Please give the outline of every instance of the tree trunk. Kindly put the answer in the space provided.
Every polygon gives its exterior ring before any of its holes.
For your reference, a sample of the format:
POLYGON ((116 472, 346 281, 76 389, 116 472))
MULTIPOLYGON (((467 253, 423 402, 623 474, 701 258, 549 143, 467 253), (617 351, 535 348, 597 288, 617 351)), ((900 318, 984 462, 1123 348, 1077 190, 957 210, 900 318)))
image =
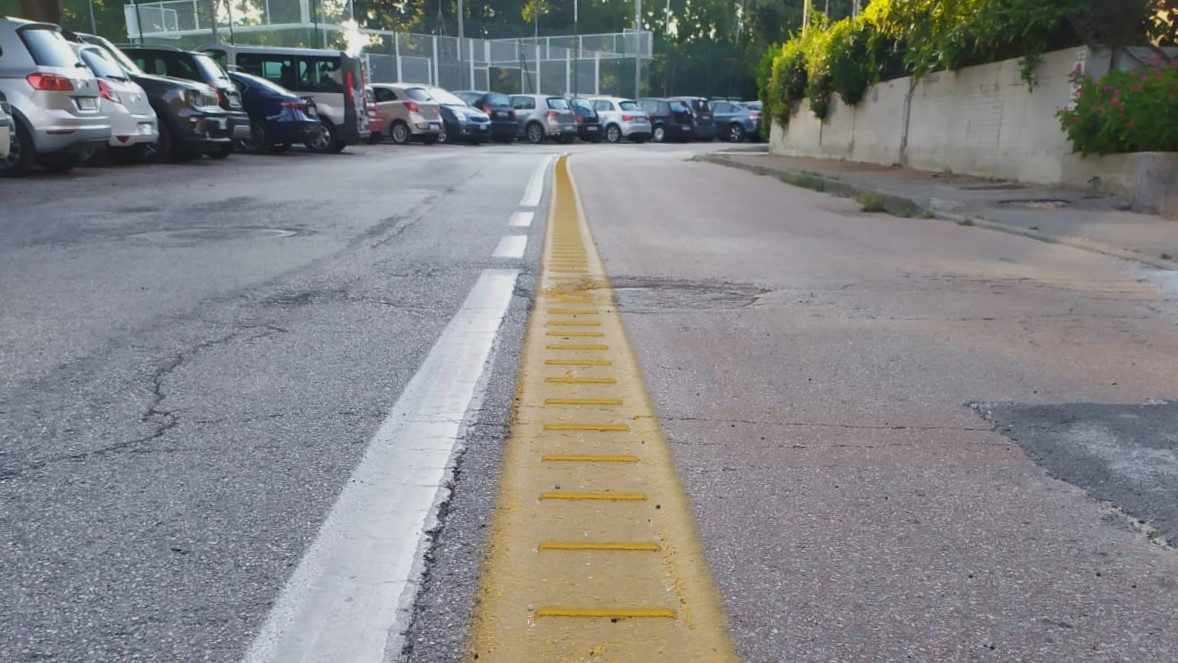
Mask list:
POLYGON ((62 0, 21 0, 21 6, 22 18, 38 21, 60 24, 62 19, 63 11, 63 4, 62 0))

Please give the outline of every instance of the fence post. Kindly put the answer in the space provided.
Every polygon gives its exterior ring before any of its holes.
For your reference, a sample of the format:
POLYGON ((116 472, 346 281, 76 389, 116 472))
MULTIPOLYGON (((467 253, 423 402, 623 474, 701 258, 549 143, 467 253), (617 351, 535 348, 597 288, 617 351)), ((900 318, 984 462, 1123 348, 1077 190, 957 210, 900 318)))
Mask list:
POLYGON ((438 38, 436 34, 432 38, 432 78, 431 85, 440 86, 439 79, 438 45, 438 38))
POLYGON ((394 52, 395 58, 396 78, 397 82, 403 81, 403 73, 402 60, 399 45, 399 33, 394 31, 393 36, 394 52))
POLYGON ((540 46, 538 41, 536 47, 536 76, 534 86, 533 94, 540 94, 542 82, 541 73, 541 67, 540 46))
POLYGON ((469 58, 470 86, 472 88, 476 87, 475 82, 475 69, 474 46, 474 38, 468 38, 468 46, 467 50, 469 58))
POLYGON ((594 95, 600 95, 600 62, 601 64, 600 52, 595 52, 594 79, 594 95))
POLYGON ((571 50, 566 49, 566 72, 565 93, 569 92, 572 88, 571 83, 572 65, 571 50))

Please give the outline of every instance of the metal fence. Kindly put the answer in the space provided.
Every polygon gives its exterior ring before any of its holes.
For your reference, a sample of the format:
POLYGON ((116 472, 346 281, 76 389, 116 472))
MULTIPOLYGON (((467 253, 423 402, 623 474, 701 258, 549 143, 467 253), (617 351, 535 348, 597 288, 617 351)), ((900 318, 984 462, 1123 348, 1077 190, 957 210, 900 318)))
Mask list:
POLYGON ((130 40, 197 48, 218 41, 241 44, 359 50, 372 82, 419 82, 452 89, 491 89, 509 93, 518 92, 633 95, 641 90, 644 70, 653 53, 652 33, 627 30, 619 33, 496 39, 468 38, 345 27, 350 12, 349 2, 314 0, 235 0, 215 5, 211 0, 167 0, 163 2, 128 4, 124 10, 130 40))

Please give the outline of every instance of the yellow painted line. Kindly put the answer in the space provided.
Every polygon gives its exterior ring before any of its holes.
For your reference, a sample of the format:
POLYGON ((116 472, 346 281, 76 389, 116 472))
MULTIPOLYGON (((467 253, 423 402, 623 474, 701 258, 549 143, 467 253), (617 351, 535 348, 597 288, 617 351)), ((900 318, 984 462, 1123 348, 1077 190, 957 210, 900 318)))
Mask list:
POLYGON ((602 262, 596 251, 565 157, 556 166, 537 287, 524 342, 511 428, 471 627, 464 663, 738 663, 676 467, 643 381, 602 262), (555 366, 584 366, 582 358, 610 362, 609 407, 574 391, 599 388, 547 381, 555 366), (571 332, 548 331, 570 315, 593 315, 609 343, 552 342, 551 335, 568 337, 571 332), (569 280, 562 271, 575 261, 585 263, 584 277, 569 280), (598 405, 598 411, 560 406, 598 405), (598 551, 588 556, 574 550, 598 551))
POLYGON ((629 543, 619 542, 615 543, 605 542, 543 542, 538 546, 538 550, 543 551, 549 550, 556 551, 613 551, 656 552, 661 549, 658 544, 650 543, 629 543))
POLYGON ((612 366, 612 360, 598 360, 554 359, 547 359, 544 364, 549 365, 572 366, 612 366))
POLYGON ((648 495, 641 493, 619 493, 597 492, 580 492, 576 493, 570 492, 549 491, 541 494, 539 498, 541 500, 597 501, 648 501, 648 495))
MULTIPOLYGON (((677 619, 678 614, 675 610, 659 608, 645 609, 589 609, 567 608, 538 608, 535 613, 537 618, 548 617, 574 617, 607 619, 648 618, 658 618, 677 619)), ((693 660, 691 659, 677 659, 681 660, 693 660)))
POLYGON ((545 327, 569 327, 573 326, 588 327, 600 327, 602 323, 598 321, 587 321, 569 320, 567 321, 549 321, 545 323, 545 327))
POLYGON ((579 462, 588 463, 638 463, 640 458, 630 455, 600 455, 578 454, 545 454, 541 459, 545 462, 568 462, 575 463, 579 462))
POLYGON ((599 424, 545 424, 542 430, 549 431, 585 431, 608 432, 628 432, 632 429, 627 425, 599 424))
POLYGON ((578 331, 548 331, 547 336, 568 337, 586 337, 590 338, 595 337, 603 337, 606 335, 602 332, 578 331))
POLYGON ((617 384, 617 378, 584 378, 562 377, 547 377, 544 382, 551 383, 576 384, 617 384))

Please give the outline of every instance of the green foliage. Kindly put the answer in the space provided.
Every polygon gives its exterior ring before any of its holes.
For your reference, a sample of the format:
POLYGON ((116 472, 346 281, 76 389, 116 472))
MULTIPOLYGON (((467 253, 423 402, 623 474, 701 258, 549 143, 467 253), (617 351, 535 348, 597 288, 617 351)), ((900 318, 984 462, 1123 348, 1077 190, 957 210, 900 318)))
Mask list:
POLYGON ((806 75, 805 97, 808 98, 811 111, 819 118, 824 119, 828 116, 830 96, 833 91, 831 69, 831 54, 830 50, 831 32, 827 25, 828 21, 824 15, 817 13, 809 29, 801 39, 801 49, 805 57, 806 75))
POLYGON ((805 55, 801 40, 794 39, 781 46, 774 59, 767 89, 767 95, 762 99, 766 113, 783 125, 788 124, 792 105, 805 97, 807 86, 807 72, 805 55))
POLYGON ((871 34, 868 23, 863 20, 844 19, 832 25, 829 31, 828 53, 827 57, 833 91, 838 93, 841 99, 848 104, 855 105, 861 100, 868 86, 872 81, 872 71, 868 54, 869 39, 871 34))
POLYGON ((1158 57, 1145 69, 1128 72, 1113 71, 1099 81, 1077 71, 1073 75, 1073 83, 1077 88, 1074 108, 1060 108, 1056 115, 1074 147, 1084 155, 1144 151, 1178 151, 1178 62, 1166 62, 1158 57))

